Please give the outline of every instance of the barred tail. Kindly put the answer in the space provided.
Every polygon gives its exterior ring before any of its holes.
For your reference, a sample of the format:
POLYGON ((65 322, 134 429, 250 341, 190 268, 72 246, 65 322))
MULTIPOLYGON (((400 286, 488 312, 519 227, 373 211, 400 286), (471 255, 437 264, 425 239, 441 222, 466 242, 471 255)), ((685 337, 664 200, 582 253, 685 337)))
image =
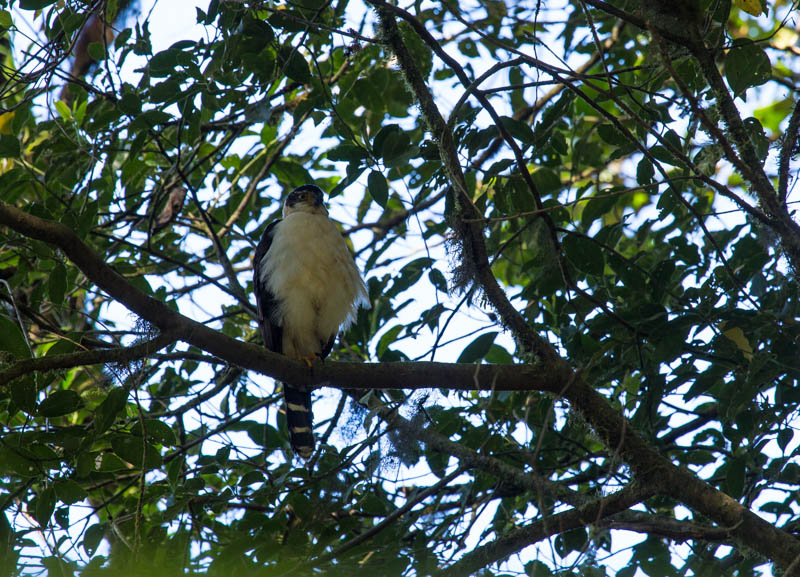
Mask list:
POLYGON ((284 398, 285 402, 289 441, 293 451, 306 461, 313 454, 315 442, 312 424, 313 416, 311 410, 311 391, 284 385, 284 398))

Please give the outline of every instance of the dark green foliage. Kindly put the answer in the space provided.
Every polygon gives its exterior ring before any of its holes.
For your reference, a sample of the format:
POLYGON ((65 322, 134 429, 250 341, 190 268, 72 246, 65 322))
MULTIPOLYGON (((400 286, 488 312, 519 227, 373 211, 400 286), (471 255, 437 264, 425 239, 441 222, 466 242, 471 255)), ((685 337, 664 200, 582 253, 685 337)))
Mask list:
MULTIPOLYGON (((256 342, 250 255, 286 192, 309 181, 322 186, 367 278, 371 304, 337 343, 329 362, 449 361, 470 364, 477 375, 487 363, 545 372, 553 368, 523 345, 497 302, 506 296, 515 312, 655 450, 777 526, 796 530, 800 479, 796 433, 800 392, 798 263, 792 253, 798 127, 796 35, 780 25, 798 17, 787 2, 768 2, 769 14, 757 21, 732 2, 704 2, 670 11, 663 2, 566 3, 566 7, 492 0, 405 5, 419 27, 396 11, 398 34, 431 92, 447 131, 422 117, 418 93, 378 30, 378 11, 348 2, 212 2, 196 12, 198 37, 152 38, 146 14, 114 21, 115 37, 86 48, 99 66, 60 94, 65 63, 95 3, 0 0, 0 200, 36 217, 64 224, 132 287, 239 341, 256 342), (486 262, 457 263, 463 249, 469 229, 484 243, 486 262), (40 57, 14 26, 24 18, 35 22, 43 49, 40 57), (452 271, 463 265, 482 283, 455 295, 452 271), (660 29, 658 15, 684 26, 660 29)), ((660 491, 611 517, 601 508, 569 526, 551 519, 639 482, 616 446, 603 445, 590 415, 576 413, 559 395, 495 383, 492 391, 323 390, 316 398, 318 451, 307 468, 291 458, 279 384, 182 341, 125 357, 158 336, 152 323, 140 322, 52 243, 2 225, 0 248, 0 574, 124 575, 432 574, 455 563, 454 573, 551 575, 758 575, 771 560, 740 535, 735 539, 673 494, 660 491)), ((103 2, 108 18, 122 6, 103 2)))

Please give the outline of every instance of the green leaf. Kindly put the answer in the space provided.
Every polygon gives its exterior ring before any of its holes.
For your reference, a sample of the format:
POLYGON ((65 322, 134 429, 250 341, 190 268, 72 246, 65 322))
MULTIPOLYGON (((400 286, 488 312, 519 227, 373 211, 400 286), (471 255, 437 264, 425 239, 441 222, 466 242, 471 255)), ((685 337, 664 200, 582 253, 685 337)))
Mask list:
POLYGON ((528 124, 510 117, 501 117, 501 123, 508 133, 514 138, 526 145, 532 144, 535 140, 533 131, 528 124))
POLYGON ((161 103, 162 102, 175 102, 184 95, 181 89, 183 82, 181 78, 176 76, 167 78, 166 80, 152 86, 150 90, 150 97, 153 102, 161 103))
POLYGON ((362 160, 367 157, 367 152, 360 146, 347 142, 345 142, 329 150, 326 155, 329 160, 336 161, 345 161, 349 162, 362 160))
POLYGON ((56 496, 55 491, 51 485, 45 489, 37 496, 34 511, 34 517, 41 527, 46 527, 54 510, 56 502, 56 496))
POLYGON ((385 166, 391 167, 398 166, 410 158, 416 151, 416 147, 412 146, 410 136, 397 125, 392 124, 383 127, 376 135, 373 141, 373 149, 376 155, 383 158, 385 166))
POLYGON ((254 51, 260 51, 267 47, 273 40, 275 36, 274 32, 267 22, 252 18, 246 18, 243 23, 242 30, 243 35, 250 41, 249 47, 254 51))
POLYGON ((380 339, 376 348, 376 353, 379 359, 381 358, 391 344, 395 342, 399 334, 405 327, 402 325, 396 325, 388 330, 380 339))
POLYGON ((102 472, 110 472, 122 470, 128 471, 131 467, 118 456, 111 452, 104 452, 102 455, 98 470, 102 472))
POLYGON ((597 127, 598 134, 603 141, 614 146, 627 146, 629 142, 628 138, 615 126, 612 124, 602 124, 597 127))
POLYGON ((544 167, 539 167, 532 171, 531 176, 540 195, 544 195, 551 194, 561 189, 562 185, 559 175, 552 169, 544 167))
POLYGON ((656 345, 653 354, 653 358, 661 362, 670 362, 676 357, 680 355, 686 347, 686 341, 690 327, 689 327, 677 320, 668 322, 652 331, 650 338, 650 342, 656 345))
POLYGON ((513 159, 503 159, 492 164, 488 170, 486 174, 493 176, 498 174, 502 172, 511 166, 515 165, 516 161, 513 159))
POLYGON ((97 408, 95 413, 94 426, 95 434, 99 435, 110 428, 119 413, 125 408, 129 391, 124 387, 119 387, 111 390, 106 398, 97 408))
POLYGON ((492 344, 489 350, 484 357, 487 362, 491 364, 513 364, 514 361, 512 355, 503 347, 496 344, 492 344))
POLYGON ((30 414, 35 414, 37 407, 37 390, 35 380, 33 375, 27 375, 24 377, 16 380, 9 385, 9 391, 13 402, 22 410, 30 414))
MULTIPOLYGON (((174 433, 172 429, 168 424, 156 419, 144 419, 144 426, 147 433, 147 439, 166 446, 170 446, 175 445, 177 441, 174 433)), ((142 435, 141 424, 138 420, 132 429, 133 434, 142 435)))
POLYGON ((88 53, 93 60, 98 61, 104 60, 106 56, 106 53, 104 44, 100 42, 91 42, 88 47, 88 53))
POLYGON ((287 15, 291 14, 297 17, 302 17, 298 14, 295 14, 294 11, 286 10, 286 14, 283 14, 284 11, 276 11, 272 13, 268 20, 272 27, 284 30, 288 32, 298 32, 303 31, 303 24, 287 15))
POLYGON ((559 555, 564 556, 573 551, 581 551, 584 547, 588 537, 586 529, 582 527, 572 529, 558 535, 554 541, 555 548, 559 555))
POLYGON ((46 7, 56 2, 56 0, 20 0, 19 5, 21 9, 28 10, 38 10, 46 7))
POLYGON ((42 416, 50 418, 66 415, 71 413, 77 410, 83 406, 83 402, 79 395, 76 391, 65 389, 61 389, 49 395, 40 403, 38 412, 42 416))
POLYGON ((156 447, 140 438, 132 435, 115 435, 111 443, 114 453, 126 461, 138 468, 142 468, 142 459, 144 451, 144 461, 146 469, 155 469, 160 467, 162 463, 160 454, 156 447))
POLYGON ((421 277, 423 270, 431 266, 433 262, 432 258, 424 257, 415 260, 404 266, 399 275, 393 283, 390 289, 386 292, 387 296, 393 297, 416 283, 421 277))
POLYGON ((21 152, 19 140, 14 134, 0 134, 0 158, 16 158, 20 156, 21 152))
POLYGON ((117 103, 119 110, 126 115, 135 116, 141 112, 142 103, 138 95, 128 87, 130 89, 124 91, 122 96, 117 103))
POLYGON ((311 74, 309 66, 306 60, 299 51, 292 46, 281 48, 279 55, 282 60, 281 65, 285 71, 286 75, 291 79, 302 84, 306 84, 310 82, 311 78, 311 74))
POLYGON ((613 194, 619 189, 612 188, 603 190, 599 198, 592 197, 585 205, 581 217, 581 225, 586 229, 597 219, 611 211, 616 205, 621 196, 613 194))
POLYGON ((537 560, 530 562, 525 565, 525 574, 529 577, 551 577, 553 574, 551 570, 547 565, 540 561, 537 560))
POLYGON ((57 100, 55 103, 55 107, 59 115, 63 119, 66 121, 72 120, 72 113, 70 108, 65 102, 61 100, 57 100))
POLYGON ((427 463, 432 472, 441 479, 446 476, 446 467, 449 461, 449 455, 443 453, 438 451, 434 451, 426 454, 427 463))
POLYGON ((587 274, 598 276, 602 275, 604 270, 605 264, 604 255, 600 246, 585 237, 574 235, 567 235, 562 241, 562 247, 567 258, 581 271, 587 274))
POLYGON ((56 262, 56 265, 50 273, 48 284, 48 291, 51 302, 55 305, 61 305, 63 302, 66 290, 67 277, 65 266, 60 262, 56 262))
POLYGON ((760 16, 768 13, 767 0, 734 0, 734 3, 741 9, 754 16, 760 16))
POLYGON ((738 500, 742 496, 744 487, 746 469, 744 461, 740 459, 734 459, 728 464, 725 482, 725 492, 733 498, 738 500))
POLYGON ((244 430, 252 441, 258 445, 266 448, 273 449, 279 447, 283 444, 286 437, 279 432, 275 427, 264 423, 259 423, 251 421, 242 421, 242 428, 237 430, 244 430))
POLYGON ((735 96, 743 97, 746 89, 766 83, 771 77, 772 72, 770 60, 766 53, 759 45, 748 39, 737 39, 725 58, 725 74, 729 84, 735 96))
POLYGON ((170 114, 160 110, 148 110, 138 115, 130 125, 130 131, 149 130, 160 124, 163 124, 172 120, 172 116, 170 114))
POLYGON ((84 532, 82 545, 87 554, 91 557, 97 549, 106 534, 107 526, 105 523, 98 523, 92 525, 84 532))
POLYGON ((432 268, 429 273, 429 280, 434 287, 439 291, 446 294, 448 293, 448 289, 447 282, 442 272, 437 269, 432 268))
POLYGON ((397 124, 389 124, 382 127, 374 137, 373 140, 373 151, 376 156, 383 157, 383 148, 387 139, 390 135, 402 133, 402 129, 397 124))
POLYGON ((171 47, 153 55, 148 65, 150 73, 153 77, 162 77, 173 73, 178 65, 178 55, 179 51, 171 47))
POLYGON ((174 487, 178 482, 183 472, 183 467, 185 463, 183 459, 179 458, 175 458, 167 464, 167 477, 169 481, 174 487))
POLYGON ((55 492, 60 501, 67 505, 73 504, 83 500, 88 496, 87 492, 77 483, 70 479, 59 479, 54 484, 55 492))
POLYGON ((375 84, 370 79, 364 78, 360 78, 353 86, 352 92, 357 101, 368 110, 381 110, 384 106, 383 96, 375 84))
POLYGON ((673 155, 671 151, 664 146, 660 145, 656 145, 649 148, 650 153, 655 159, 665 163, 670 164, 674 166, 680 166, 681 162, 678 158, 673 155))
POLYGON ((467 38, 462 40, 458 44, 458 49, 465 55, 472 58, 477 58, 479 54, 476 43, 471 39, 467 38))
POLYGON ((226 445, 217 450, 214 459, 218 464, 223 465, 229 464, 228 463, 230 456, 231 449, 230 445, 226 445))
POLYGON ((0 351, 6 351, 10 353, 18 359, 30 358, 31 353, 23 335, 19 327, 16 323, 4 316, 0 316, 0 351))
POLYGON ((0 27, 6 29, 13 27, 13 20, 11 14, 6 10, 0 10, 0 27))
POLYGON ((652 181, 655 174, 655 170, 652 163, 646 158, 642 158, 637 165, 636 178, 638 184, 643 185, 650 184, 652 181))
POLYGON ((794 436, 794 432, 788 428, 784 428, 778 432, 777 438, 777 442, 782 451, 785 451, 788 445, 792 440, 794 436))
POLYGON ((37 461, 30 460, 21 454, 23 452, 16 448, 6 448, 0 444, 0 461, 3 471, 10 472, 25 478, 36 477, 42 473, 42 465, 37 461))
POLYGON ((459 363, 473 363, 482 360, 488 353, 498 333, 499 332, 489 332, 478 336, 463 350, 457 361, 459 363))
POLYGON ((378 204, 385 209, 388 199, 388 184, 384 176, 381 172, 373 170, 370 173, 368 177, 368 189, 370 194, 377 204, 378 204))

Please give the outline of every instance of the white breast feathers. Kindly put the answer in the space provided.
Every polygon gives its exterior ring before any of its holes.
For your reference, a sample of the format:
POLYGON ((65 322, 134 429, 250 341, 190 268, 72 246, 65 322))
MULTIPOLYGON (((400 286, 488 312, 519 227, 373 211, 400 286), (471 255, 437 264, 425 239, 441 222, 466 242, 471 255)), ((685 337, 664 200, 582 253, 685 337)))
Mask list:
POLYGON ((369 307, 367 290, 340 231, 326 215, 296 212, 286 216, 276 227, 271 246, 261 262, 261 278, 280 303, 277 308, 280 318, 271 319, 283 326, 283 352, 288 355, 309 358, 321 351, 321 347, 342 329, 349 327, 355 319, 359 306, 369 307))

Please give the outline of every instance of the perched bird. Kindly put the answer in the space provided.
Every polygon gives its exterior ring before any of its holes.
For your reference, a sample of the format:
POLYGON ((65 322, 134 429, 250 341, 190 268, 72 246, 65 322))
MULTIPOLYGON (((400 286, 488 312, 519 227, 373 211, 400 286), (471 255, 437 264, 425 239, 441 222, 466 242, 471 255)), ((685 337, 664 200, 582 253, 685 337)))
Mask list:
MULTIPOLYGON (((271 223, 264 232, 254 256, 254 287, 258 310, 258 320, 265 346, 271 350, 308 363, 315 359, 324 359, 330 352, 338 332, 353 324, 360 306, 369 307, 368 292, 338 227, 329 217, 323 202, 323 192, 318 186, 307 184, 293 190, 284 201, 283 218, 271 223)), ((310 389, 283 383, 290 444, 295 453, 307 460, 314 450, 310 389)))

